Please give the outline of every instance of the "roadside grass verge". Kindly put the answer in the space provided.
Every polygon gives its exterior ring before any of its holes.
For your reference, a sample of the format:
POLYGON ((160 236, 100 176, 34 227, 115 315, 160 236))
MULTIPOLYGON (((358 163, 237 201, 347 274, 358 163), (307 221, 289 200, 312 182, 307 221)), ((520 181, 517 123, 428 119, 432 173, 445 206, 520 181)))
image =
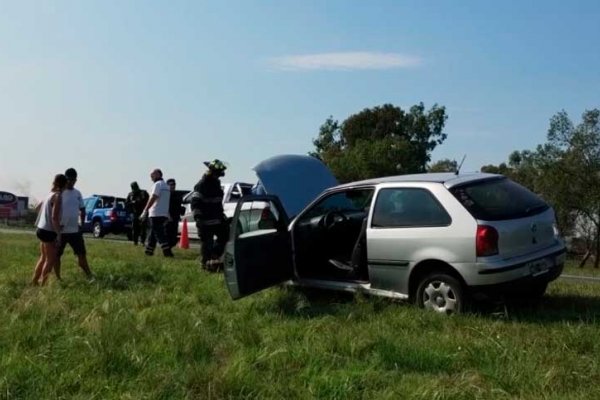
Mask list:
POLYGON ((417 309, 412 305, 378 298, 290 288, 274 288, 236 302, 230 300, 221 274, 210 274, 197 269, 196 250, 176 250, 176 259, 143 256, 142 248, 126 243, 87 239, 90 263, 98 279, 88 284, 68 250, 63 259, 63 283, 52 279, 47 287, 32 287, 28 284, 37 256, 37 242, 34 236, 0 232, 0 399, 72 398, 81 399, 275 398, 380 399, 476 399, 485 398, 566 399, 600 398, 600 340, 600 296, 598 283, 555 281, 540 305, 512 306, 447 318, 417 309))
POLYGON ((593 268, 593 260, 589 260, 583 268, 579 268, 580 257, 576 259, 569 259, 565 265, 564 274, 575 275, 579 276, 600 277, 600 268, 593 268))

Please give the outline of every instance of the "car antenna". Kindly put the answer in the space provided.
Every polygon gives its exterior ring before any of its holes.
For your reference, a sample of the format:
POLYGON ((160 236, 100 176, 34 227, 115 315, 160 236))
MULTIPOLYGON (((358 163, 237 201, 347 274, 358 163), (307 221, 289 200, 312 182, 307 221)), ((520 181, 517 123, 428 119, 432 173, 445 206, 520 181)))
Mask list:
POLYGON ((459 175, 459 172, 466 158, 466 154, 465 154, 462 159, 455 172, 455 175, 459 175))

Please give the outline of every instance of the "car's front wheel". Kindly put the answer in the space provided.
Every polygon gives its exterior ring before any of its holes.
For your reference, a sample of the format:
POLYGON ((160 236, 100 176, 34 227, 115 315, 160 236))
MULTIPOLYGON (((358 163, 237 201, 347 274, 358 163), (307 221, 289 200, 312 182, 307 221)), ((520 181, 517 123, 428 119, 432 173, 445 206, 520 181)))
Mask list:
POLYGON ((462 285, 457 279, 450 275, 443 273, 433 273, 424 277, 418 286, 415 300, 417 305, 420 307, 449 315, 459 313, 463 311, 465 307, 466 299, 462 285))

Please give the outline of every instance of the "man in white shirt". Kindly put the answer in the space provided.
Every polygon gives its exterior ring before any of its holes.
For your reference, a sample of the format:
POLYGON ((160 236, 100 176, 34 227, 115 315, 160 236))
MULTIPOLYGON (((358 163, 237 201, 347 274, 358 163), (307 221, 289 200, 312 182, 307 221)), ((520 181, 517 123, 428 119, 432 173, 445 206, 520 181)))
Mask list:
POLYGON ((58 245, 58 259, 54 269, 58 279, 61 279, 61 264, 60 259, 67 244, 69 244, 78 258, 78 264, 88 278, 92 278, 93 276, 88 264, 85 245, 82 234, 80 230, 80 224, 83 225, 85 218, 85 210, 81 192, 73 187, 77 179, 77 171, 73 168, 69 168, 64 172, 67 179, 67 186, 62 195, 62 202, 61 225, 62 232, 61 239, 58 245))
POLYGON ((164 181, 161 169, 154 169, 150 175, 151 179, 154 183, 151 190, 149 199, 140 217, 142 221, 149 217, 151 230, 146 245, 145 254, 150 255, 154 255, 154 250, 158 241, 165 257, 173 257, 171 246, 168 240, 166 230, 166 226, 168 222, 170 197, 171 194, 169 186, 164 181))

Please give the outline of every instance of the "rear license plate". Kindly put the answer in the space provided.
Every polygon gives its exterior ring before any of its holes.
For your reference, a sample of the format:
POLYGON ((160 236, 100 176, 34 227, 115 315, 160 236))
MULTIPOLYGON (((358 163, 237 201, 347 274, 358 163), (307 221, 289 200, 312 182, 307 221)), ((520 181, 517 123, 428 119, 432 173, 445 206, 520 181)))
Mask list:
POLYGON ((539 260, 533 261, 527 264, 527 265, 532 276, 537 276, 547 272, 550 268, 550 264, 549 260, 545 259, 541 259, 539 260))

